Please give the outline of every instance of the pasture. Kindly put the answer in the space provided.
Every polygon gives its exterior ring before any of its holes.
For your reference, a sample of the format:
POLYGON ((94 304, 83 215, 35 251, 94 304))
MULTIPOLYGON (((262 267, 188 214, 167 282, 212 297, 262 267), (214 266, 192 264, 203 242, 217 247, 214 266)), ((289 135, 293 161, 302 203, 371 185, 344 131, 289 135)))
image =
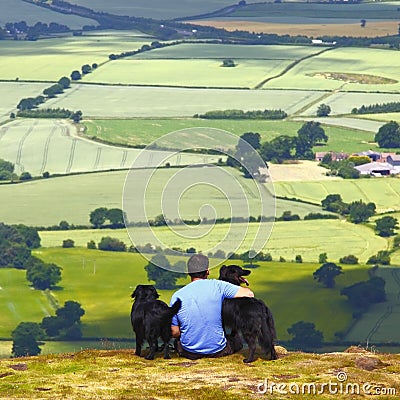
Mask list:
POLYGON ((111 2, 107 0, 96 0, 95 7, 92 0, 76 0, 74 3, 100 11, 121 15, 125 15, 158 19, 170 19, 203 13, 213 11, 232 4, 232 0, 204 0, 200 2, 191 0, 170 0, 166 2, 163 0, 136 0, 133 2, 129 0, 114 0, 111 2))
MULTIPOLYGON (((366 262, 370 256, 388 248, 388 241, 383 238, 376 236, 374 231, 368 227, 349 223, 342 220, 316 220, 312 221, 275 222, 268 240, 262 252, 270 253, 275 261, 282 256, 288 261, 293 261, 296 255, 301 255, 305 262, 318 262, 319 254, 326 252, 330 261, 337 262, 341 257, 353 254, 359 258, 360 262, 366 262)), ((218 224, 214 226, 211 232, 200 239, 190 238, 192 231, 188 228, 178 226, 153 228, 154 235, 167 246, 172 247, 177 246, 186 249, 193 246, 207 254, 208 250, 221 243, 228 229, 232 229, 227 244, 237 244, 241 239, 244 229, 248 231, 237 252, 245 252, 251 248, 252 240, 259 228, 259 224, 242 224, 238 223, 231 226, 227 224, 218 224)), ((44 231, 40 232, 43 247, 61 247, 63 239, 73 239, 76 246, 85 247, 89 241, 94 240, 97 244, 102 237, 109 236, 118 238, 130 246, 132 243, 126 230, 96 230, 44 231)), ((135 244, 144 246, 155 241, 150 238, 148 229, 140 227, 133 227, 137 240, 135 244)))
POLYGON ((301 89, 312 88, 315 90, 334 90, 364 92, 386 92, 390 93, 399 91, 400 85, 395 66, 400 62, 400 56, 399 52, 391 50, 371 48, 334 48, 332 50, 302 61, 281 77, 270 81, 262 87, 269 89, 276 88, 283 89, 290 89, 294 88, 301 89), (395 80, 398 83, 390 84, 370 84, 352 83, 345 80, 340 80, 328 79, 323 76, 324 73, 367 74, 395 80))
POLYGON ((151 42, 151 38, 138 37, 135 31, 128 35, 124 32, 111 31, 102 35, 89 33, 82 36, 73 36, 35 41, 22 41, 4 40, 0 41, 0 79, 13 81, 17 79, 31 81, 57 81, 63 76, 69 76, 73 70, 80 70, 82 65, 95 63, 99 65, 107 61, 110 53, 135 50, 151 42))
MULTIPOLYGON (((84 337, 111 338, 133 338, 129 316, 131 304, 130 295, 137 284, 147 284, 148 282, 144 266, 148 263, 141 255, 103 252, 81 249, 40 249, 34 253, 46 262, 56 263, 63 268, 63 278, 60 290, 53 290, 52 293, 61 305, 68 300, 78 301, 86 311, 82 319, 84 337)), ((312 274, 319 266, 315 264, 269 263, 261 263, 260 267, 252 270, 251 287, 259 298, 264 299, 275 314, 279 340, 289 339, 286 329, 295 322, 302 320, 314 322, 319 330, 323 330, 325 340, 333 340, 335 332, 345 329, 351 321, 351 312, 344 297, 339 294, 341 288, 357 281, 367 278, 367 268, 361 266, 344 268, 344 274, 337 278, 337 287, 331 291, 324 289, 313 280, 312 274), (294 304, 302 304, 295 313, 292 312, 294 304)), ((19 295, 12 301, 17 312, 26 304, 22 296, 28 291, 32 291, 38 296, 42 296, 41 292, 35 292, 28 288, 27 282, 23 282, 24 271, 11 270, 12 275, 21 277, 21 283, 13 287, 19 295)), ((5 322, 1 324, 0 336, 9 337, 10 329, 21 320, 5 321, 6 313, 0 317, 5 322)), ((41 310, 32 310, 29 320, 38 322, 47 314, 41 310)), ((162 300, 169 302, 173 290, 160 290, 162 300)), ((178 286, 188 283, 188 279, 183 277, 178 282, 178 286)), ((212 269, 210 278, 216 278, 218 274, 216 269, 212 269)), ((36 303, 31 303, 32 308, 36 308, 36 303)), ((0 304, 4 301, 0 296, 0 304)))
MULTIPOLYGON (((239 136, 246 132, 258 132, 261 137, 261 142, 269 141, 280 135, 296 136, 304 121, 286 119, 282 121, 260 120, 217 120, 190 118, 136 118, 134 119, 86 119, 82 121, 86 128, 85 135, 90 138, 95 137, 110 142, 123 145, 146 145, 166 134, 185 128, 200 127, 214 128, 228 131, 239 136)), ((373 141, 374 135, 379 128, 373 129, 374 122, 354 119, 354 124, 358 129, 347 129, 339 126, 323 125, 325 132, 329 139, 326 144, 314 147, 314 151, 343 151, 351 153, 370 149, 373 145, 367 142, 373 141), (369 132, 363 131, 364 125, 369 132)), ((319 118, 320 124, 335 124, 336 118, 319 118)), ((380 126, 381 122, 375 124, 380 126)))
POLYGON ((26 21, 28 25, 35 25, 37 22, 48 23, 54 22, 66 25, 72 29, 80 29, 85 25, 99 25, 94 20, 73 15, 62 14, 30 4, 21 0, 1 0, 0 26, 4 26, 6 23, 11 22, 26 21))
POLYGON ((87 85, 77 84, 71 91, 68 96, 61 96, 46 102, 46 107, 58 107, 72 109, 80 109, 86 118, 117 118, 142 117, 149 118, 190 117, 197 113, 204 113, 211 110, 240 109, 247 110, 270 109, 281 109, 291 114, 305 107, 310 103, 318 100, 324 94, 318 91, 310 90, 252 90, 230 89, 206 89, 166 87, 119 86, 87 85))
POLYGON ((138 156, 142 155, 140 163, 136 162, 136 167, 156 167, 165 156, 169 156, 170 165, 183 165, 208 162, 215 162, 219 159, 215 156, 190 154, 186 153, 180 156, 175 155, 171 152, 152 151, 117 147, 85 140, 77 135, 76 126, 64 120, 44 119, 19 119, 0 128, 0 157, 15 164, 15 172, 19 174, 24 171, 28 171, 34 176, 40 176, 46 171, 52 174, 64 174, 115 169, 126 169, 132 166, 138 156))
POLYGON ((376 204, 378 213, 393 210, 399 210, 400 205, 398 200, 400 195, 400 179, 393 177, 394 178, 372 179, 362 179, 339 181, 341 180, 332 180, 301 182, 276 182, 274 185, 275 191, 278 196, 282 196, 290 198, 294 197, 299 199, 308 201, 319 204, 327 195, 335 193, 340 194, 344 202, 349 202, 362 199, 365 202, 373 202, 376 204))
MULTIPOLYGON (((37 226, 48 226, 58 224, 61 220, 65 220, 72 224, 89 224, 89 213, 98 207, 117 208, 122 208, 122 197, 127 171, 113 171, 53 178, 32 181, 16 185, 0 185, 0 195, 2 202, 0 209, 0 221, 12 224, 20 223, 37 226)), ((180 203, 175 205, 173 212, 167 214, 167 218, 174 219, 178 211, 189 219, 197 219, 201 205, 212 203, 220 213, 217 217, 227 217, 231 215, 230 207, 222 193, 214 191, 210 188, 202 193, 197 192, 197 198, 185 198, 180 203)), ((156 175, 151 179, 152 184, 151 189, 146 190, 146 207, 149 218, 153 218, 161 213, 160 196, 164 186, 181 170, 172 168, 158 170, 156 175)), ((228 169, 229 174, 244 191, 249 203, 257 217, 260 213, 257 200, 256 189, 253 183, 242 177, 238 171, 228 169)), ((276 205, 276 212, 279 217, 284 211, 289 210, 303 217, 307 213, 320 211, 320 207, 306 204, 277 200, 276 205)), ((185 184, 189 187, 195 180, 204 177, 205 170, 201 168, 191 168, 192 179, 185 178, 185 184)), ((134 173, 138 180, 146 172, 138 170, 134 173)), ((241 210, 239 216, 247 216, 247 210, 241 210)), ((233 204, 239 200, 232 198, 233 204)), ((173 197, 174 193, 167 192, 173 197)))

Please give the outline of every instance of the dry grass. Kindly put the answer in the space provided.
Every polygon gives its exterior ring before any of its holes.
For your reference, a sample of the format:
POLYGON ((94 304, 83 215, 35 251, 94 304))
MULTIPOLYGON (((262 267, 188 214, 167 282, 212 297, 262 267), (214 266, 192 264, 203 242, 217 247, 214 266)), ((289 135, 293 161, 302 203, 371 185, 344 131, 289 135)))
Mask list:
POLYGON ((366 27, 362 28, 359 23, 339 24, 287 24, 269 23, 246 21, 237 21, 198 20, 200 21, 187 21, 191 23, 204 26, 212 26, 218 28, 223 28, 229 31, 241 30, 259 33, 264 33, 284 35, 287 34, 295 36, 298 35, 304 35, 309 37, 330 36, 372 37, 394 35, 398 34, 398 21, 370 22, 367 21, 366 27))
POLYGON ((269 361, 260 358, 252 364, 242 364, 243 353, 221 359, 206 359, 191 361, 174 356, 169 360, 157 359, 151 362, 134 356, 132 350, 104 351, 87 351, 71 354, 45 356, 6 360, 0 360, 0 399, 53 399, 57 398, 80 399, 193 399, 248 399, 271 398, 270 390, 274 392, 274 398, 290 399, 299 398, 316 398, 320 399, 347 398, 375 398, 395 399, 400 389, 400 355, 381 354, 369 353, 359 348, 350 349, 349 352, 318 354, 294 352, 289 354, 282 348, 278 348, 279 360, 269 361), (346 383, 360 387, 360 395, 345 395, 346 383), (391 388, 389 395, 383 397, 375 395, 377 390, 383 391, 391 388), (304 390, 306 394, 290 394, 289 388, 304 390), (364 384, 369 384, 371 393, 367 395, 363 390, 364 384), (280 390, 286 389, 287 393, 279 393, 277 387, 271 384, 280 385, 280 390), (337 378, 348 377, 342 384, 337 378), (314 389, 324 393, 312 394, 314 389), (261 392, 267 388, 266 394, 261 392), (329 389, 330 382, 334 385, 329 389))

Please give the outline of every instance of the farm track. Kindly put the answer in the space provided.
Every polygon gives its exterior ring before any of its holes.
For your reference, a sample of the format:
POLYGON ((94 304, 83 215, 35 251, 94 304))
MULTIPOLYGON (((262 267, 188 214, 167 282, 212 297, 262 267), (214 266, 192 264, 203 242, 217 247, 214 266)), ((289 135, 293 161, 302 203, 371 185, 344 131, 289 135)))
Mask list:
POLYGON ((68 159, 68 164, 66 169, 66 173, 70 173, 73 163, 76 146, 78 139, 74 138, 76 139, 73 139, 71 146, 69 160, 68 159))
POLYGON ((31 127, 30 127, 21 139, 19 143, 17 153, 15 165, 20 167, 20 168, 22 172, 24 171, 24 167, 21 163, 21 159, 23 146, 25 141, 28 137, 33 131, 35 127, 38 123, 38 121, 35 121, 31 127))
POLYGON ((97 150, 95 161, 93 166, 93 170, 97 170, 100 162, 102 152, 102 148, 100 146, 97 150))
POLYGON ((124 168, 127 160, 128 154, 127 150, 123 150, 123 153, 121 162, 120 167, 123 168, 124 168))
POLYGON ((40 174, 43 174, 44 171, 47 163, 49 150, 50 143, 55 133, 61 126, 60 124, 56 123, 52 128, 50 133, 46 139, 43 155, 43 157, 42 164, 40 168, 40 174))
POLYGON ((312 54, 303 57, 293 62, 286 67, 285 67, 283 71, 276 75, 265 79, 255 86, 253 89, 262 89, 263 86, 267 83, 273 80, 281 77, 300 63, 305 60, 311 58, 318 56, 328 51, 330 51, 335 48, 331 47, 329 48, 323 49, 322 51, 312 54))

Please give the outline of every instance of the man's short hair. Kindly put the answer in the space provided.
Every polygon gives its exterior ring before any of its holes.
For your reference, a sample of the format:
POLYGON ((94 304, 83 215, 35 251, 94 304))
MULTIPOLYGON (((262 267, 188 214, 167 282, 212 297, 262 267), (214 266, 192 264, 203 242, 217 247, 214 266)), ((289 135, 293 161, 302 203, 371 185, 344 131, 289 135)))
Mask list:
POLYGON ((187 263, 188 273, 192 278, 195 277, 201 277, 206 276, 206 273, 209 267, 209 261, 208 257, 202 254, 195 254, 190 257, 190 258, 187 263))

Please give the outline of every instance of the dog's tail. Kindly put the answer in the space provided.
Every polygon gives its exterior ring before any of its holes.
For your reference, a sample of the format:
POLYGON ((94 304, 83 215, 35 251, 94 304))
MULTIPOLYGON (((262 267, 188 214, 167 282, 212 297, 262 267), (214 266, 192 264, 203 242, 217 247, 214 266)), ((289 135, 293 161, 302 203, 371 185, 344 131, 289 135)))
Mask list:
POLYGON ((259 342, 261 346, 267 354, 270 354, 271 359, 277 359, 277 357, 274 346, 274 341, 277 337, 276 336, 276 332, 274 320, 271 312, 267 306, 265 305, 263 312, 263 317, 261 327, 261 337, 259 337, 259 342))
POLYGON ((179 310, 181 306, 181 300, 179 299, 177 299, 172 306, 167 308, 159 315, 160 319, 164 320, 170 320, 179 310))

